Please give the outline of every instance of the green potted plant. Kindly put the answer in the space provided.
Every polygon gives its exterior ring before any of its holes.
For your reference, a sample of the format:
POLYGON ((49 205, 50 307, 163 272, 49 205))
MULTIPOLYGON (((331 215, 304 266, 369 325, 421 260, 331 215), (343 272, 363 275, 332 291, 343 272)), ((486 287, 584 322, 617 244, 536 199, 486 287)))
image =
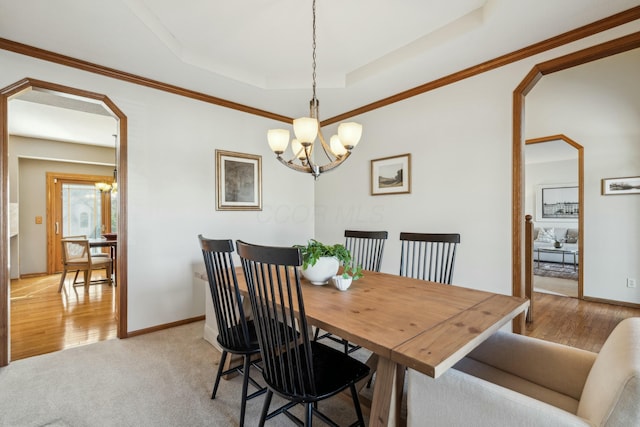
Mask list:
POLYGON ((351 267, 351 254, 342 244, 326 245, 314 239, 310 239, 306 245, 295 245, 301 252, 303 263, 301 270, 304 277, 308 279, 313 284, 320 285, 326 284, 330 278, 336 275, 341 265, 344 267, 343 277, 347 278, 351 277, 356 280, 362 276, 361 266, 351 267))

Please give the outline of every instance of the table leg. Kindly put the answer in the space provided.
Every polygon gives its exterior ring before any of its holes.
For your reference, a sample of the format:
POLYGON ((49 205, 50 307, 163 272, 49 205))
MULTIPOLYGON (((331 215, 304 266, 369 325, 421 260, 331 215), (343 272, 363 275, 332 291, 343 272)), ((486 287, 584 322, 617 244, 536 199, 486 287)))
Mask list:
POLYGON ((396 407, 397 403, 402 400, 402 389, 396 390, 400 383, 398 375, 402 373, 402 387, 404 379, 404 367, 384 357, 379 356, 376 372, 376 379, 374 385, 374 390, 369 422, 369 426, 385 427, 398 425, 398 419, 400 416, 400 406, 396 407))

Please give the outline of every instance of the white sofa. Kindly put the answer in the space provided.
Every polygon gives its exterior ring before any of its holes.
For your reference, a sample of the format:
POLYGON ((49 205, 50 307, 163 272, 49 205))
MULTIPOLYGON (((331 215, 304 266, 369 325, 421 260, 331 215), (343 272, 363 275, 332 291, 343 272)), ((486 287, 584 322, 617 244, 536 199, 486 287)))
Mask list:
MULTIPOLYGON (((563 257, 562 253, 539 252, 535 249, 542 247, 554 247, 555 240, 562 242, 562 249, 569 250, 578 250, 578 228, 546 227, 534 227, 533 243, 534 249, 533 253, 534 261, 538 261, 538 255, 541 261, 561 263, 563 257)), ((573 263, 573 256, 569 254, 564 254, 565 263, 573 263)), ((577 264, 577 255, 576 262, 577 264)))
POLYGON ((407 426, 463 426, 486 427, 515 426, 602 426, 617 427, 640 426, 640 318, 631 318, 623 321, 616 327, 598 354, 511 333, 498 332, 437 379, 433 379, 413 370, 408 371, 407 412, 407 426))

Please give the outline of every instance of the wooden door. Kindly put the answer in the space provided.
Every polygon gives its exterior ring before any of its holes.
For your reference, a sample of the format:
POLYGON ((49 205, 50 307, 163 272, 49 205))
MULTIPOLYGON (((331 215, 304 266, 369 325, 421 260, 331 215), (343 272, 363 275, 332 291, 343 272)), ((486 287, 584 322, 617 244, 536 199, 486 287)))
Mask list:
POLYGON ((47 173, 47 216, 48 220, 47 241, 47 252, 48 256, 47 273, 51 274, 62 271, 61 241, 64 237, 71 236, 84 235, 90 238, 100 238, 102 233, 112 232, 112 217, 117 216, 112 214, 113 196, 111 192, 102 192, 96 189, 95 184, 99 182, 111 182, 113 177, 105 176, 51 173, 47 173))

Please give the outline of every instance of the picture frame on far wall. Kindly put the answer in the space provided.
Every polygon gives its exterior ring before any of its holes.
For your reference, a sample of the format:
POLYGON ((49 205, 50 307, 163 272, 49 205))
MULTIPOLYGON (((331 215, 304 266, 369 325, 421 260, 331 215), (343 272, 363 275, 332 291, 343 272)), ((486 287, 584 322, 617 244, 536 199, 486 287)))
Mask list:
POLYGON ((640 194, 640 175, 635 177, 608 178, 602 179, 602 195, 613 195, 636 194, 640 194))
POLYGON ((536 221, 565 222, 576 222, 579 217, 579 194, 577 182, 567 184, 543 184, 538 186, 536 196, 536 221))
POLYGON ((216 210, 225 211, 257 211, 262 210, 262 179, 261 156, 221 150, 216 150, 216 210))
POLYGON ((371 160, 371 195, 405 194, 411 192, 411 153, 371 160))

